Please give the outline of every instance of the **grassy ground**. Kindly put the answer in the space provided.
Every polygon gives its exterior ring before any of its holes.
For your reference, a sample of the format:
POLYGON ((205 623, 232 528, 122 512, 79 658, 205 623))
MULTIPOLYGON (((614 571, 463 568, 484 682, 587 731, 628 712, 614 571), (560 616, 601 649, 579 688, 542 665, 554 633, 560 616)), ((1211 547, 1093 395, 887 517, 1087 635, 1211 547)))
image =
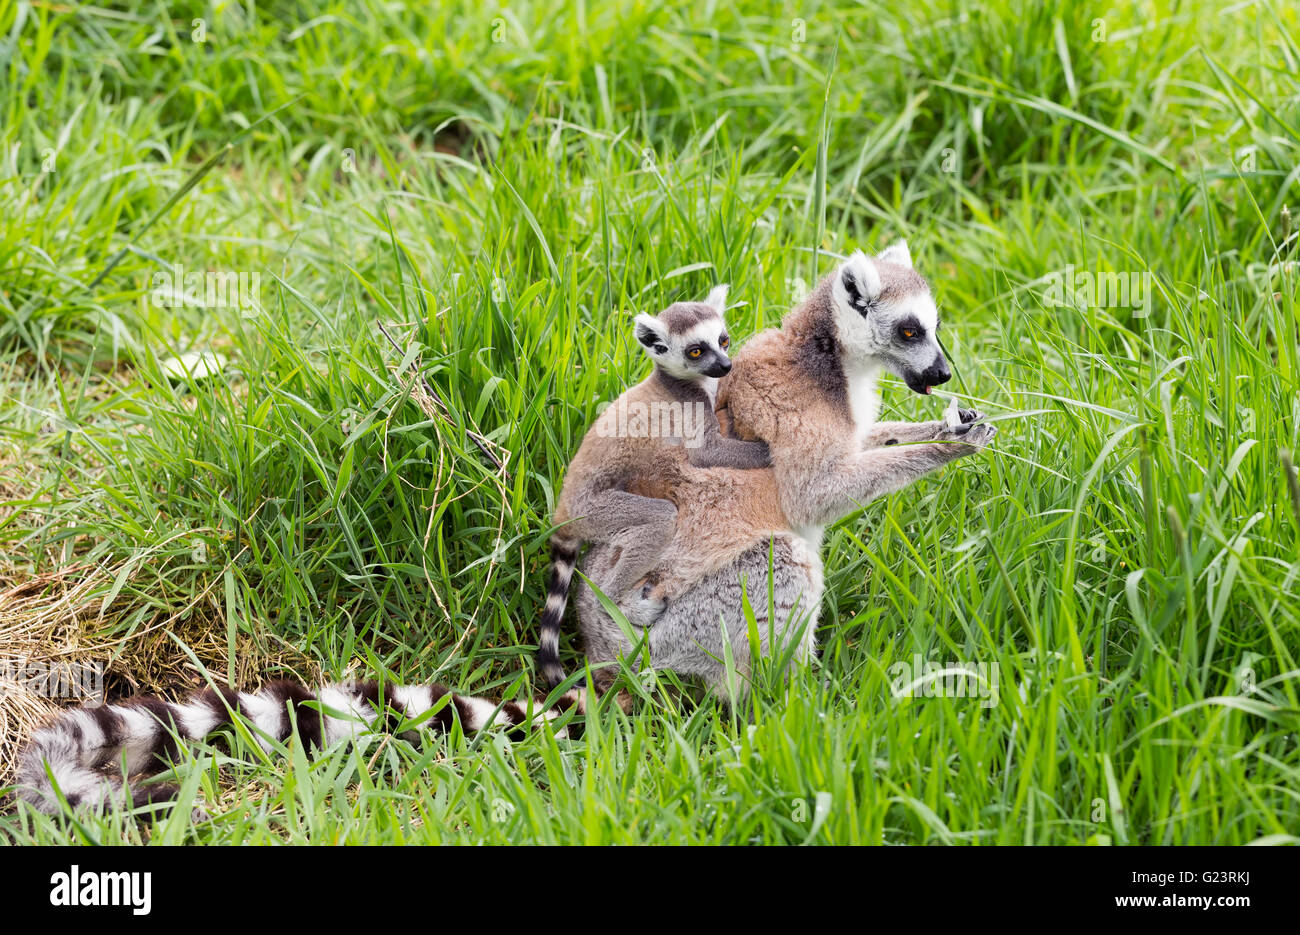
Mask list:
MULTIPOLYGON (((784 683, 767 679, 750 717, 661 690, 633 714, 593 717, 581 742, 455 737, 420 749, 379 737, 316 759, 266 760, 241 740, 202 748, 178 770, 214 817, 195 823, 184 808, 151 829, 122 814, 67 823, 9 809, 0 836, 14 842, 397 842, 1242 843, 1300 836, 1298 489, 1285 464, 1300 420, 1293 205, 1300 200, 1300 20, 1282 2, 988 2, 739 3, 479 4, 126 2, 110 8, 0 2, 0 586, 5 647, 109 661, 109 690, 182 689, 203 665, 216 679, 385 673, 508 695, 528 694, 554 489, 596 407, 646 371, 629 335, 629 315, 732 282, 734 335, 772 324, 837 255, 904 235, 938 295, 961 394, 1004 420, 995 450, 864 509, 829 532, 821 662, 784 683), (893 697, 891 666, 917 657, 998 666, 998 700, 893 697), (158 308, 151 295, 175 263, 189 271, 261 273, 255 307, 158 308), (1051 273, 1067 270, 1152 273, 1150 309, 1047 302, 1051 273), (169 377, 166 359, 190 350, 223 355, 220 376, 169 377), (413 364, 443 400, 421 407, 413 364)), ((44 702, 9 695, 3 708, 4 759, 44 702)), ((885 406, 898 417, 935 418, 941 405, 890 385, 885 406)))

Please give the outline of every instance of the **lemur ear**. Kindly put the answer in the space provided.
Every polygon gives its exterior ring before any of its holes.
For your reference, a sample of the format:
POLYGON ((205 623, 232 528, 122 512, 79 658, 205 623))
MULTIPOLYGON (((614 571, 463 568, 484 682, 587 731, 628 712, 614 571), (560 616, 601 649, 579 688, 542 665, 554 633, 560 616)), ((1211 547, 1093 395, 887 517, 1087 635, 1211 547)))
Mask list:
POLYGON ((705 303, 714 309, 721 317, 725 310, 729 288, 729 284, 720 284, 712 289, 706 298, 705 303))
POLYGON ((832 286, 835 297, 862 314, 866 314, 869 305, 879 294, 881 290, 880 277, 872 260, 859 250, 854 252, 838 269, 832 286))
POLYGON ((913 268, 913 261, 906 240, 900 239, 879 254, 878 259, 882 261, 913 268))
POLYGON ((657 318, 646 313, 641 313, 636 316, 634 320, 636 338, 648 353, 662 354, 667 351, 668 347, 667 337, 662 324, 657 318))

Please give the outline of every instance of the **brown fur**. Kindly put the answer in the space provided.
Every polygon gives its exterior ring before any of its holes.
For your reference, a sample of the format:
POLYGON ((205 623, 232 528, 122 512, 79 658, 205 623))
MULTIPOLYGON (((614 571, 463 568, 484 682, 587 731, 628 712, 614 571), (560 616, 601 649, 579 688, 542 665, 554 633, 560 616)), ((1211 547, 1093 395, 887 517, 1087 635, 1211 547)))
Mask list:
POLYGON ((554 525, 565 525, 559 534, 570 539, 587 540, 581 529, 588 499, 594 494, 613 489, 623 489, 646 496, 657 496, 641 492, 647 480, 666 473, 687 462, 687 453, 683 447, 661 437, 617 436, 618 408, 640 404, 670 403, 681 400, 655 372, 650 377, 627 390, 616 403, 605 410, 588 431, 566 472, 554 517, 554 525))
POLYGON ((682 462, 669 465, 657 477, 640 479, 629 489, 642 495, 669 500, 677 507, 677 523, 672 541, 663 554, 658 567, 650 577, 671 598, 702 577, 731 563, 744 547, 763 540, 774 533, 790 528, 780 504, 775 473, 771 468, 744 470, 729 468, 696 468, 682 462))

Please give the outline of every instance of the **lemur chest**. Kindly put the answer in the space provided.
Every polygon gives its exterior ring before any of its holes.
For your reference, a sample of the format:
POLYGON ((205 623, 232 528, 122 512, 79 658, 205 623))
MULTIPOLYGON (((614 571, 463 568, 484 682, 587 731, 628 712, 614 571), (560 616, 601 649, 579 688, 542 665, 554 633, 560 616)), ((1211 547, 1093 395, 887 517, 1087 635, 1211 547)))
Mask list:
POLYGON ((853 422, 855 439, 860 447, 863 443, 870 428, 878 419, 881 403, 878 385, 879 369, 874 367, 846 370, 848 404, 853 422))

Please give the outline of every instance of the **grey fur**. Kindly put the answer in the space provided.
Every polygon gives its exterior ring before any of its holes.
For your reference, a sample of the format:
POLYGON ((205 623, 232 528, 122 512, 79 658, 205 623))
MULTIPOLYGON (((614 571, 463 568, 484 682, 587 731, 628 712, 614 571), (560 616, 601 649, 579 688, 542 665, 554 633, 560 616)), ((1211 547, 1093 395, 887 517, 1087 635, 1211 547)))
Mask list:
MULTIPOLYGON (((734 701, 744 697, 749 686, 750 656, 747 621, 742 611, 744 591, 756 618, 762 656, 790 647, 796 662, 806 662, 814 650, 816 624, 823 585, 821 559, 798 535, 788 534, 749 548, 731 567, 705 577, 684 596, 670 603, 647 632, 651 666, 699 678, 719 696, 734 701), (729 687, 726 677, 724 638, 729 642, 738 678, 729 687), (769 618, 769 552, 771 557, 773 615, 769 618)), ((594 669, 593 680, 598 691, 607 691, 618 669, 611 663, 634 648, 623 629, 604 611, 589 584, 581 582, 576 600, 587 656, 594 669)), ((613 560, 608 545, 591 548, 584 560, 584 570, 605 594, 613 560)))

